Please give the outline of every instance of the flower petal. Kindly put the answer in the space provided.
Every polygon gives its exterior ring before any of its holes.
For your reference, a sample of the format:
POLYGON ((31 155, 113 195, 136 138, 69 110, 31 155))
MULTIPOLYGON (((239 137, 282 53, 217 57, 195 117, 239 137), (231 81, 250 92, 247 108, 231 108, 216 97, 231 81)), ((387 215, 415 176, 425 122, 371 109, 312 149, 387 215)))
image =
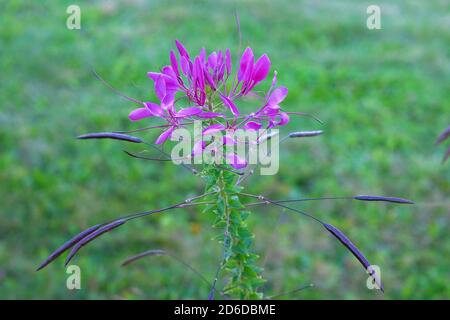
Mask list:
POLYGON ((236 144, 236 140, 229 135, 225 135, 224 137, 223 135, 223 144, 226 145, 234 145, 236 144))
POLYGON ((149 72, 148 71, 147 76, 153 80, 155 85, 155 91, 156 89, 157 81, 161 78, 165 81, 166 91, 177 91, 178 89, 178 82, 176 78, 176 75, 171 66, 166 66, 162 69, 163 73, 149 72))
POLYGON ((143 118, 152 117, 153 115, 149 110, 148 108, 144 107, 143 108, 139 108, 132 111, 128 116, 131 121, 137 121, 143 119, 143 118))
POLYGON ((162 75, 161 73, 153 72, 148 72, 147 75, 150 78, 156 83, 157 79, 162 75))
POLYGON ((245 124, 244 129, 248 130, 252 130, 256 131, 260 129, 263 126, 260 123, 252 121, 250 121, 245 124))
POLYGON ((231 53, 229 48, 226 49, 225 58, 225 62, 227 74, 230 75, 232 70, 232 66, 231 53))
POLYGON ((196 115, 196 116, 200 118, 210 119, 211 118, 221 117, 225 117, 225 115, 220 113, 210 112, 202 112, 196 115))
POLYGON ((239 115, 239 111, 238 109, 231 100, 227 97, 221 94, 220 97, 222 101, 225 105, 228 109, 229 108, 232 113, 235 117, 238 117, 239 115))
POLYGON ((170 85, 169 84, 169 82, 173 82, 176 86, 177 82, 176 77, 176 74, 172 66, 171 65, 167 66, 164 66, 162 69, 162 73, 168 77, 165 77, 166 86, 170 85))
POLYGON ((237 169, 241 169, 246 167, 247 166, 247 162, 243 159, 236 155, 236 154, 231 153, 226 155, 226 159, 228 164, 230 164, 233 168, 237 169))
POLYGON ((190 76, 190 60, 184 56, 182 56, 181 55, 180 60, 181 69, 184 75, 189 76, 190 76))
POLYGON ((191 154, 193 157, 197 155, 202 153, 206 146, 206 142, 201 140, 199 141, 197 141, 194 145, 191 154))
POLYGON ((264 108, 262 113, 267 116, 272 117, 276 116, 279 112, 280 107, 277 105, 273 105, 275 106, 267 106, 264 108))
POLYGON ((201 51, 200 49, 199 57, 202 62, 204 62, 206 57, 206 51, 204 47, 202 47, 201 51))
POLYGON ((269 72, 271 64, 270 60, 266 54, 263 54, 257 61, 255 64, 253 72, 252 79, 254 82, 253 86, 266 78, 269 72))
POLYGON ((199 108, 195 107, 189 107, 187 108, 181 109, 180 111, 176 113, 175 117, 186 117, 196 115, 202 112, 203 111, 199 108))
POLYGON ((215 52, 213 52, 209 55, 208 60, 208 65, 211 69, 215 69, 217 64, 217 53, 215 52))
POLYGON ((272 81, 271 88, 274 88, 276 86, 277 82, 277 72, 275 69, 274 74, 272 81))
POLYGON ((284 100, 288 93, 288 89, 285 87, 278 87, 272 92, 268 100, 268 105, 272 106, 278 104, 284 100))
POLYGON ((247 47, 242 56, 240 62, 240 68, 238 72, 238 82, 240 82, 244 79, 245 73, 248 68, 250 64, 253 65, 254 56, 251 48, 249 47, 247 47))
POLYGON ((178 50, 180 54, 180 56, 183 56, 187 58, 188 59, 190 59, 189 55, 186 49, 183 45, 179 40, 175 40, 176 45, 178 50))
POLYGON ((219 123, 220 124, 214 124, 209 126, 202 131, 202 135, 207 135, 215 133, 221 131, 225 129, 225 127, 224 125, 219 123))
POLYGON ((175 93, 171 92, 169 92, 169 93, 165 95, 163 99, 161 101, 161 107, 166 110, 168 109, 172 109, 174 108, 173 105, 175 98, 175 93))
POLYGON ((215 91, 216 90, 216 86, 213 79, 207 69, 206 67, 204 70, 204 74, 205 78, 207 81, 211 89, 215 91))
POLYGON ((253 60, 248 64, 243 76, 243 86, 242 91, 249 91, 252 79, 253 70, 254 66, 253 64, 253 60))
POLYGON ((150 111, 153 116, 162 117, 164 113, 164 110, 157 104, 150 102, 144 102, 144 104, 149 111, 150 111))
POLYGON ((164 78, 161 75, 155 82, 155 92, 157 96, 160 101, 165 97, 166 93, 166 86, 164 78))
POLYGON ((170 54, 170 59, 172 68, 176 75, 179 76, 178 63, 177 59, 174 52, 171 49, 170 54))
POLYGON ((170 128, 165 131, 159 136, 155 142, 155 144, 161 144, 165 142, 171 135, 175 128, 176 127, 171 126, 170 128))
POLYGON ((280 120, 276 122, 276 125, 281 126, 286 125, 289 121, 290 119, 287 113, 283 112, 281 112, 277 115, 280 117, 280 120))
MULTIPOLYGON (((194 71, 193 76, 195 85, 197 85, 201 92, 204 92, 205 90, 205 84, 203 67, 199 57, 196 57, 194 63, 194 71)), ((194 89, 196 91, 195 86, 194 89)))

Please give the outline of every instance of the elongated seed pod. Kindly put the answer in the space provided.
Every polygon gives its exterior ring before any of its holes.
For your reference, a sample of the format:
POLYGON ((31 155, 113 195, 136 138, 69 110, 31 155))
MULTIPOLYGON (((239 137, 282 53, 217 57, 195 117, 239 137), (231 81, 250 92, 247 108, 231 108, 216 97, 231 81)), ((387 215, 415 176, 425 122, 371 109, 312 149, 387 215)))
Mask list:
POLYGON ((263 142, 268 141, 273 138, 273 137, 278 135, 280 133, 277 131, 275 132, 271 132, 262 136, 258 138, 257 143, 260 144, 265 143, 263 142))
POLYGON ((131 257, 124 261, 124 262, 120 265, 125 266, 138 260, 147 256, 158 255, 164 255, 167 253, 163 250, 148 250, 146 251, 131 257))
POLYGON ((442 142, 447 139, 450 135, 450 126, 448 126, 439 136, 436 141, 436 144, 438 144, 442 142))
POLYGON ((450 147, 449 147, 446 152, 443 158, 442 163, 444 163, 450 156, 450 147))
POLYGON ((116 228, 123 224, 128 220, 124 219, 119 219, 108 224, 104 225, 95 231, 89 234, 76 243, 76 244, 72 249, 66 259, 65 265, 67 265, 76 253, 84 246, 99 236, 116 228))
POLYGON ((69 240, 48 256, 39 266, 36 270, 37 271, 41 270, 58 257, 64 252, 70 248, 76 243, 99 228, 101 227, 101 223, 91 227, 83 231, 71 239, 69 240))
POLYGON ((92 133, 81 135, 76 138, 81 139, 111 139, 125 141, 135 143, 142 143, 143 141, 139 138, 129 135, 120 133, 108 132, 101 132, 97 133, 92 133))
POLYGON ((307 131, 293 132, 289 134, 289 137, 292 138, 311 137, 317 136, 323 134, 323 131, 321 130, 318 130, 314 131, 307 131))
MULTIPOLYGON (((323 226, 334 236, 355 256, 358 261, 362 264, 366 271, 368 271, 369 266, 372 266, 368 260, 360 251, 350 240, 346 235, 337 228, 329 224, 324 223, 323 226)), ((382 292, 384 292, 384 288, 379 277, 379 275, 375 277, 373 273, 370 275, 374 278, 382 292)))
POLYGON ((408 199, 406 199, 395 197, 374 196, 368 195, 358 195, 353 197, 353 199, 363 201, 379 201, 396 203, 403 204, 414 204, 414 202, 408 199))

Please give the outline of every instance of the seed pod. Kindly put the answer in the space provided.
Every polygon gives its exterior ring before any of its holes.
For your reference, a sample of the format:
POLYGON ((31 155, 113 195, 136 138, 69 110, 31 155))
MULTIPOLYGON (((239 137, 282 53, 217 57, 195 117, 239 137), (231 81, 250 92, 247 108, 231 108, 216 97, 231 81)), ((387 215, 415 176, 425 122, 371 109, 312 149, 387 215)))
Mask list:
MULTIPOLYGON (((356 257, 358 261, 362 264, 366 271, 368 270, 369 266, 371 266, 370 262, 367 259, 351 241, 337 228, 329 224, 324 223, 323 226, 334 236, 356 257)), ((379 277, 379 274, 378 276, 374 276, 372 272, 371 276, 374 278, 382 292, 384 292, 384 289, 379 277)))
POLYGON ((450 156, 450 148, 448 148, 443 158, 442 163, 444 163, 450 156))
POLYGON ((414 204, 414 202, 410 200, 401 198, 393 197, 376 196, 364 195, 358 195, 353 197, 353 199, 357 200, 366 201, 379 201, 396 203, 403 204, 414 204))
POLYGON ((442 142, 447 139, 450 135, 450 126, 446 128, 439 136, 436 141, 436 144, 438 144, 442 142))
POLYGON ((101 132, 97 133, 92 133, 81 135, 76 138, 81 139, 109 139, 120 140, 135 143, 142 143, 143 141, 139 138, 132 136, 120 133, 108 132, 101 132))
POLYGON ((100 224, 93 226, 83 231, 65 243, 47 257, 45 261, 40 264, 36 271, 38 271, 42 269, 57 258, 58 257, 64 252, 70 248, 76 243, 99 228, 100 228, 100 224))
POLYGON ((257 139, 257 143, 260 144, 266 142, 264 141, 268 141, 273 137, 279 134, 279 132, 277 131, 273 131, 275 132, 271 132, 262 136, 257 139))
POLYGON ((76 244, 72 249, 66 259, 65 265, 67 265, 76 253, 84 246, 99 236, 116 228, 123 224, 128 220, 124 219, 121 219, 114 221, 101 227, 97 230, 89 234, 76 243, 76 244))
POLYGON ((321 130, 317 130, 315 131, 307 131, 293 132, 289 134, 289 137, 292 138, 311 137, 316 136, 323 134, 323 131, 321 130))

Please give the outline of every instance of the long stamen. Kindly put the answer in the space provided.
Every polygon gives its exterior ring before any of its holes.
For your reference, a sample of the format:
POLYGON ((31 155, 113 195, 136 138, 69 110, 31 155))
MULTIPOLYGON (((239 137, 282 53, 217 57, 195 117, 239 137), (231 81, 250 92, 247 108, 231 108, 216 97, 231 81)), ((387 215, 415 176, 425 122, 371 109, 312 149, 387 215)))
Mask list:
MULTIPOLYGON (((287 200, 277 200, 273 202, 280 203, 285 203, 300 202, 309 201, 328 200, 353 200, 353 197, 348 197, 342 196, 344 197, 326 197, 310 198, 306 198, 287 200)), ((251 206, 263 204, 266 204, 266 202, 262 201, 261 202, 257 202, 246 204, 247 206, 251 206)))
POLYGON ((289 291, 280 293, 275 295, 270 296, 264 299, 271 300, 278 297, 291 295, 298 292, 302 291, 306 289, 314 287, 314 283, 313 285, 312 283, 301 287, 294 290, 289 291))
POLYGON ((324 124, 324 122, 320 119, 314 115, 312 114, 301 112, 285 112, 290 115, 295 115, 309 117, 315 120, 321 124, 324 124))
POLYGON ((212 194, 217 193, 215 192, 209 192, 202 195, 197 196, 187 199, 182 202, 163 208, 154 210, 146 211, 138 213, 125 216, 119 219, 124 219, 127 221, 146 216, 156 213, 158 213, 177 208, 189 207, 191 206, 200 205, 211 204, 209 203, 190 203, 193 201, 212 194))
POLYGON ((324 223, 319 219, 305 212, 288 206, 278 203, 275 201, 267 198, 261 195, 254 195, 246 193, 238 193, 241 195, 258 199, 269 204, 272 204, 298 213, 308 217, 323 225, 324 223))
POLYGON ((147 127, 130 130, 124 131, 112 131, 115 133, 123 133, 121 134, 130 133, 139 132, 149 130, 151 129, 166 128, 171 126, 171 124, 166 124, 162 125, 152 126, 147 127))
POLYGON ((108 87, 110 90, 122 97, 137 104, 143 105, 143 102, 133 98, 129 97, 121 92, 115 88, 105 80, 93 69, 92 70, 92 71, 95 77, 108 87))
MULTIPOLYGON (((171 159, 171 156, 165 152, 161 149, 156 146, 156 145, 145 142, 143 142, 147 145, 153 148, 166 157, 167 159, 171 159)), ((191 172, 191 173, 195 175, 198 173, 196 169, 183 163, 180 163, 181 167, 182 166, 191 172)))
POLYGON ((125 150, 123 150, 124 152, 125 153, 131 157, 144 160, 157 161, 162 161, 160 162, 168 161, 172 161, 183 160, 188 159, 188 157, 175 159, 164 159, 148 157, 141 156, 130 152, 125 150))
MULTIPOLYGON (((133 256, 125 260, 121 265, 123 267, 128 266, 128 265, 137 261, 145 257, 159 255, 167 256, 175 260, 186 267, 190 270, 196 275, 204 282, 209 285, 210 283, 198 270, 193 267, 188 263, 174 254, 165 250, 158 250, 152 249, 154 250, 148 250, 133 256)), ((219 293, 222 297, 224 293, 222 293, 217 290, 216 289, 216 293, 219 293)))

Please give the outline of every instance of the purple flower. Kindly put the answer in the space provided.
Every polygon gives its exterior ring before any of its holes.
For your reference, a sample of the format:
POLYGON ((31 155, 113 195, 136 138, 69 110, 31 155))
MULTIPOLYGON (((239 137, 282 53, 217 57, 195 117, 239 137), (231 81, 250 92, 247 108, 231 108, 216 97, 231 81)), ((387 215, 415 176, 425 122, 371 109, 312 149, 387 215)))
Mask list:
POLYGON ((146 107, 142 107, 134 110, 129 114, 129 119, 132 121, 137 121, 143 119, 143 118, 152 117, 153 115, 146 107))
MULTIPOLYGON (((230 87, 227 82, 232 75, 232 61, 230 49, 214 51, 208 54, 203 47, 197 56, 191 56, 186 48, 179 40, 175 41, 178 53, 172 50, 169 54, 170 65, 165 66, 158 72, 148 72, 148 76, 153 82, 153 89, 159 102, 144 102, 142 106, 132 111, 129 115, 129 120, 136 121, 146 118, 158 118, 163 120, 168 124, 166 129, 160 134, 155 143, 162 144, 169 138, 175 129, 186 125, 185 119, 199 119, 205 122, 206 126, 201 135, 210 135, 221 131, 225 133, 223 140, 223 145, 233 145, 237 143, 230 134, 241 127, 246 130, 258 131, 264 127, 270 128, 287 124, 289 120, 289 115, 281 110, 280 104, 285 98, 288 92, 287 88, 281 86, 276 88, 277 75, 275 71, 271 87, 267 93, 263 106, 253 113, 241 117, 238 105, 239 98, 250 94, 254 95, 253 90, 255 86, 266 79, 270 71, 271 63, 267 55, 263 54, 255 61, 253 50, 249 46, 245 49, 240 59, 234 85, 230 87), (179 101, 185 101, 191 106, 181 108, 177 105, 179 101), (232 117, 228 120, 225 113, 229 113, 232 117), (244 118, 239 123, 238 118, 244 118)), ((236 167, 244 165, 246 161, 227 154, 227 159, 236 167)), ((196 143, 193 153, 203 152, 207 145, 196 143)))
POLYGON ((275 126, 281 126, 287 124, 289 121, 289 117, 287 113, 281 111, 279 104, 284 100, 288 93, 288 89, 284 87, 278 87, 273 90, 269 96, 266 103, 257 113, 255 117, 260 118, 268 117, 268 128, 271 128, 275 126))
POLYGON ((239 115, 239 111, 238 109, 232 101, 227 97, 223 95, 220 95, 220 97, 225 106, 230 110, 235 117, 238 117, 239 115))
POLYGON ((248 78, 249 73, 251 73, 251 69, 253 68, 254 57, 252 49, 249 47, 247 47, 244 52, 241 58, 240 63, 240 67, 238 73, 238 82, 241 82, 248 78))
POLYGON ((202 135, 210 135, 221 131, 225 129, 226 127, 222 124, 214 124, 209 126, 202 131, 202 135))
POLYGON ((200 114, 203 112, 202 109, 201 109, 197 107, 190 107, 182 109, 174 115, 178 118, 188 117, 200 114))
POLYGON ((155 144, 161 144, 163 143, 170 137, 173 132, 175 128, 176 127, 172 126, 170 127, 159 136, 155 142, 155 144))
POLYGON ((234 168, 237 169, 241 169, 246 167, 247 166, 247 162, 245 160, 233 153, 231 153, 226 155, 227 162, 234 168))
POLYGON ((257 84, 265 79, 269 73, 271 64, 270 60, 266 54, 263 54, 254 64, 254 57, 253 52, 251 48, 247 47, 243 54, 241 58, 239 71, 238 72, 238 82, 233 90, 236 91, 238 86, 242 83, 240 93, 241 95, 245 95, 249 93, 257 84))
POLYGON ((259 123, 254 121, 250 121, 245 124, 244 129, 249 130, 254 130, 256 131, 258 130, 263 126, 259 123))

